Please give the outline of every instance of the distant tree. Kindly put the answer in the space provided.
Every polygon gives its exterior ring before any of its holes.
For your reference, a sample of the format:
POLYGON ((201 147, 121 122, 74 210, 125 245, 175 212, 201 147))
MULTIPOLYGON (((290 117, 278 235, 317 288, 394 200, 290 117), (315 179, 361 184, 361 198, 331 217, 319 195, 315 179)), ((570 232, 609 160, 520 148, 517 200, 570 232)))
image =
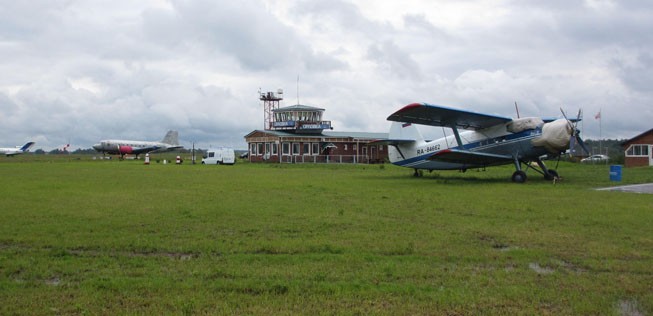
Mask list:
POLYGON ((40 149, 36 149, 34 152, 34 154, 39 155, 43 155, 47 153, 42 149, 38 148, 40 149))
POLYGON ((83 148, 79 148, 71 152, 74 154, 96 154, 98 153, 95 149, 91 148, 81 149, 83 148))
POLYGON ((47 153, 52 154, 68 154, 70 153, 61 149, 57 148, 58 149, 54 149, 47 153))
POLYGON ((586 145, 590 151, 590 155, 593 154, 604 154, 610 156, 610 163, 623 164, 625 160, 624 148, 620 145, 627 140, 623 139, 611 139, 595 140, 589 139, 584 141, 586 145))

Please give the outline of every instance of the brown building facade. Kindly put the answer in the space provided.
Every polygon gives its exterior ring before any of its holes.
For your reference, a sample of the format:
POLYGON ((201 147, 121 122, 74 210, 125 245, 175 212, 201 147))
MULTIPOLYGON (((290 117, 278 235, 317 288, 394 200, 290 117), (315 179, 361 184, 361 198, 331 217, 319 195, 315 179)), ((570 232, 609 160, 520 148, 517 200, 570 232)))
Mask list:
POLYGON ((653 166, 653 128, 624 142, 622 145, 625 151, 625 167, 653 166))
POLYGON ((387 157, 387 146, 370 144, 370 142, 381 139, 387 139, 387 133, 336 132, 329 131, 316 134, 310 133, 306 134, 272 130, 255 130, 245 136, 249 151, 249 161, 254 162, 297 163, 383 163, 387 157))
POLYGON ((284 107, 279 107, 282 92, 280 89, 276 94, 272 92, 262 93, 260 99, 264 106, 264 130, 255 130, 244 136, 248 146, 248 156, 250 162, 295 163, 377 163, 384 162, 387 157, 387 146, 371 143, 376 140, 384 140, 388 138, 388 133, 348 132, 332 132, 331 121, 323 119, 324 109, 300 104, 284 107))

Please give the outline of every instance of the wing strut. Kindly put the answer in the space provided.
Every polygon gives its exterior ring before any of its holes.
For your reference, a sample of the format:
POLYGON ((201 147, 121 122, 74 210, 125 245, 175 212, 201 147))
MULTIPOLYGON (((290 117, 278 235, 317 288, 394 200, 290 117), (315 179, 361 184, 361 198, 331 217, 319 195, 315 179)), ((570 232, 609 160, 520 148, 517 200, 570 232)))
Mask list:
POLYGON ((463 146, 462 141, 457 128, 455 124, 454 123, 451 127, 451 129, 452 129, 457 143, 460 148, 460 149, 464 149, 463 146))
POLYGON ((404 155, 401 150, 397 144, 390 144, 390 146, 392 146, 398 151, 402 158, 403 159, 405 160, 406 159, 404 155))

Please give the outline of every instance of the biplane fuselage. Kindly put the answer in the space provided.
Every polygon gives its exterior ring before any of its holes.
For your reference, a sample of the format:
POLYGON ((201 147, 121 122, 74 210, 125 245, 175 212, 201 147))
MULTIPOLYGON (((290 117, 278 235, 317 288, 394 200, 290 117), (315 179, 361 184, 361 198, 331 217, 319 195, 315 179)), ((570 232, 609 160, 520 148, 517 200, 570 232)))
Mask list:
POLYGON ((417 169, 434 170, 463 170, 514 163, 516 170, 512 178, 514 182, 525 182, 526 174, 521 169, 522 163, 531 166, 534 161, 540 169, 533 168, 547 179, 559 178, 557 172, 546 167, 540 157, 544 155, 558 156, 570 147, 570 142, 575 140, 584 148, 574 123, 580 120, 580 111, 577 119, 545 119, 534 117, 513 119, 508 117, 486 114, 427 104, 416 103, 405 106, 389 116, 388 120, 393 121, 388 139, 378 142, 387 144, 389 160, 396 165, 415 169, 415 176, 419 175, 417 169), (452 134, 436 140, 426 141, 413 124, 447 127, 451 129, 452 134))
POLYGON ((516 157, 522 160, 528 157, 539 157, 548 153, 544 147, 534 147, 530 142, 542 134, 541 127, 514 133, 507 132, 505 124, 476 131, 467 131, 459 133, 462 141, 462 146, 458 145, 454 135, 447 136, 442 138, 430 141, 421 140, 396 146, 389 146, 388 155, 390 162, 399 166, 430 170, 460 170, 513 163, 514 160, 503 159, 492 161, 480 159, 476 162, 467 160, 453 161, 445 161, 429 159, 435 154, 452 150, 466 150, 471 152, 516 157))

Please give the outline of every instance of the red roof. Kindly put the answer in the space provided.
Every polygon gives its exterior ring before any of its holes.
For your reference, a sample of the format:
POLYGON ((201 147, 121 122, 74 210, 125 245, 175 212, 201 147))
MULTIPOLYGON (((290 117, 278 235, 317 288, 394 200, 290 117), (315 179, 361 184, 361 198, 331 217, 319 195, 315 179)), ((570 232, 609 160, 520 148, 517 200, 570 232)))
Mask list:
POLYGON ((639 138, 643 137, 644 136, 650 134, 648 133, 653 133, 653 129, 651 129, 638 135, 632 138, 627 140, 622 143, 622 146, 626 147, 628 145, 632 143, 639 138))

